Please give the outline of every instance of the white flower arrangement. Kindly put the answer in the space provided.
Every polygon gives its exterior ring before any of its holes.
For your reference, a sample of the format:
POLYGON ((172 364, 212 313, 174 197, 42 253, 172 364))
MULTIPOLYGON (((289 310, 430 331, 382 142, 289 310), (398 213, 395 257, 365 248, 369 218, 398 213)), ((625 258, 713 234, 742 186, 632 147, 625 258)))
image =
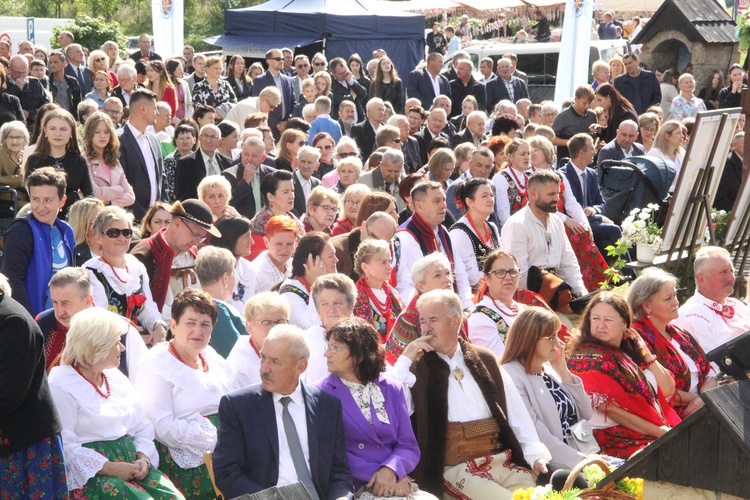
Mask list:
POLYGON ((660 207, 656 204, 648 204, 647 207, 641 209, 637 208, 633 209, 628 216, 622 223, 622 235, 620 242, 632 248, 635 244, 650 245, 655 252, 659 252, 663 241, 661 235, 663 230, 655 223, 655 213, 660 207))

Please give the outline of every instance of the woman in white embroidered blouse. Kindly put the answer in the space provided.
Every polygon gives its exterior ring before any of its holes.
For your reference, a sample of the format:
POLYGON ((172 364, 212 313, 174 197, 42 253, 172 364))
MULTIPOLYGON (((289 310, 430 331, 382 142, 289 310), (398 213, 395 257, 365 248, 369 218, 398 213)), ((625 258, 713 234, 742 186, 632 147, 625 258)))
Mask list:
POLYGON ((263 292, 253 296, 245 303, 244 314, 249 338, 244 335, 237 339, 235 344, 226 360, 232 372, 232 377, 237 387, 243 387, 260 382, 260 351, 271 328, 277 325, 289 323, 290 307, 286 299, 275 292, 263 292))
POLYGON ((90 308, 77 313, 72 320, 60 366, 53 368, 49 378, 50 389, 63 427, 62 436, 64 446, 68 487, 77 499, 76 489, 85 497, 97 498, 109 491, 120 491, 123 498, 152 498, 165 499, 184 498, 167 477, 158 471, 159 457, 153 443, 154 431, 152 424, 143 414, 138 397, 129 381, 118 369, 121 353, 125 350, 121 340, 128 328, 128 323, 116 314, 99 308, 90 308))
POLYGON ((101 251, 101 255, 88 260, 83 266, 89 274, 93 289, 94 303, 98 306, 114 312, 143 327, 148 335, 144 336, 144 342, 155 344, 164 340, 166 336, 167 327, 152 297, 149 279, 145 266, 136 258, 128 253, 133 232, 131 222, 131 217, 122 207, 110 206, 102 209, 93 222, 92 230, 95 240, 101 251))
POLYGON ((212 452, 216 444, 219 402, 222 396, 236 388, 225 360, 208 345, 218 314, 215 302, 206 291, 186 288, 176 296, 172 304, 170 326, 173 337, 172 341, 154 346, 143 359, 136 377, 135 387, 141 397, 144 411, 154 426, 162 469, 188 499, 214 499, 215 494, 203 457, 204 452, 212 452))
POLYGON ((513 299, 518 288, 520 272, 516 258, 511 254, 503 250, 496 250, 489 255, 484 262, 484 269, 486 288, 482 298, 472 310, 468 319, 468 329, 471 342, 492 350, 499 358, 505 349, 505 337, 517 314, 526 307, 513 299))

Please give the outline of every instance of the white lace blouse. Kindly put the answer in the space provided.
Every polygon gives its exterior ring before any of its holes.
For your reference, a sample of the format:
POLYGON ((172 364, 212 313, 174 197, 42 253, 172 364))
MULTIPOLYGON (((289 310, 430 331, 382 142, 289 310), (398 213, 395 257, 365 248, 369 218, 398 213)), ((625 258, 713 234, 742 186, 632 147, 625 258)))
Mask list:
POLYGON ((220 397, 236 388, 225 360, 208 345, 203 352, 209 368, 208 372, 193 370, 173 356, 168 350, 167 342, 154 346, 141 361, 134 385, 141 398, 144 412, 153 424, 156 439, 168 447, 175 462, 182 468, 193 468, 204 464, 203 453, 213 451, 217 438, 216 429, 206 417, 217 413, 220 397))
MULTIPOLYGON (((99 441, 113 441, 127 435, 132 437, 137 451, 145 454, 150 459, 152 467, 156 468, 159 464, 159 457, 153 442, 154 436, 154 429, 150 421, 144 414, 137 394, 130 382, 117 368, 104 370, 111 390, 110 396, 106 399, 99 394, 94 387, 71 366, 63 365, 52 369, 49 378, 49 386, 63 427, 62 436, 65 457, 68 488, 72 490, 81 488, 100 471, 108 459, 98 452, 83 446, 84 444, 99 441)), ((106 392, 106 387, 101 387, 102 392, 106 392)))

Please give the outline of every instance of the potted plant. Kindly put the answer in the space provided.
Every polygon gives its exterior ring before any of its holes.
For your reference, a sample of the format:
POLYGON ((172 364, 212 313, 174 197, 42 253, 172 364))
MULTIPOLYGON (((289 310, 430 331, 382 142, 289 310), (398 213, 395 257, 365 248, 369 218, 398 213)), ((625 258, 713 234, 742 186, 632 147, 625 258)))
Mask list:
POLYGON ((649 204, 644 208, 640 209, 636 208, 631 211, 629 216, 622 222, 622 236, 617 245, 621 243, 629 247, 636 245, 638 262, 653 263, 656 253, 660 251, 662 243, 662 228, 657 225, 655 218, 655 213, 659 208, 657 204, 649 204))

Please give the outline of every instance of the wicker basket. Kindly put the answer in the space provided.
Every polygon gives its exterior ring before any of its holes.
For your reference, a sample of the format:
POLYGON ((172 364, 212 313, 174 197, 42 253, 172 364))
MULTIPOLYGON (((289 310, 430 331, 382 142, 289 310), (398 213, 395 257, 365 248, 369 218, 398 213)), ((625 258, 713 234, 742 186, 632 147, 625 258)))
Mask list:
MULTIPOLYGON (((632 500, 637 499, 635 495, 616 490, 614 481, 601 488, 588 488, 580 492, 579 498, 584 499, 599 498, 605 500, 632 500)), ((597 456, 592 456, 582 460, 570 473, 562 490, 564 492, 570 491, 577 477, 582 472, 584 468, 590 465, 598 465, 607 476, 611 472, 607 463, 597 456)))

